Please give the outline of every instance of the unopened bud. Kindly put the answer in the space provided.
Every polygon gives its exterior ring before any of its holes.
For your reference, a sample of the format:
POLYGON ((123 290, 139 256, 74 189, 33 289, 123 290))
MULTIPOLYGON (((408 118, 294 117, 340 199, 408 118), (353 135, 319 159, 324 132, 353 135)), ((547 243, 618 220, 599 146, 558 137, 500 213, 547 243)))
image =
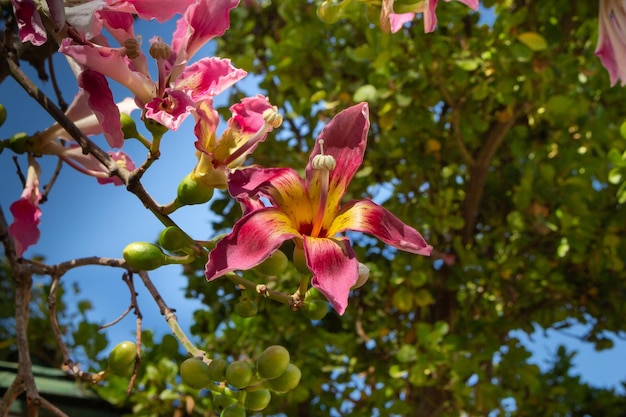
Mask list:
POLYGON ((125 139, 136 138, 140 136, 135 123, 134 119, 129 115, 125 113, 120 113, 120 120, 123 134, 125 139))
POLYGON ((177 201, 183 205, 187 205, 202 204, 208 202, 212 197, 214 192, 214 188, 208 186, 194 178, 193 174, 189 173, 180 183, 177 190, 177 201))
POLYGON ((147 271, 156 269, 166 264, 167 262, 167 257, 158 246, 147 242, 135 242, 126 246, 123 251, 123 257, 130 266, 136 269, 147 271))

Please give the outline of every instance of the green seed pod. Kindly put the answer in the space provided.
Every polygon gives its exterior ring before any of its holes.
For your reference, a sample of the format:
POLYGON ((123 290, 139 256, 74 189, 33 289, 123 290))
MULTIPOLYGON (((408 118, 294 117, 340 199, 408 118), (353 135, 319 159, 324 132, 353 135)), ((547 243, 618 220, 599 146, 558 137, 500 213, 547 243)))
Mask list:
POLYGON ((13 135, 9 140, 8 148, 14 152, 18 154, 22 154, 26 152, 28 146, 31 139, 31 137, 24 132, 20 132, 13 135))
POLYGON ((307 297, 301 309, 301 310, 304 315, 311 320, 320 320, 324 318, 327 314, 329 310, 328 302, 324 300, 311 299, 310 301, 307 297))
POLYGON ((244 406, 238 403, 233 403, 235 404, 232 404, 227 407, 221 412, 220 417, 246 417, 246 414, 244 406))
POLYGON ((128 341, 124 341, 115 346, 111 351, 108 357, 108 371, 115 375, 123 377, 128 377, 133 373, 136 356, 136 347, 135 343, 128 341))
POLYGON ((123 134, 125 139, 137 138, 141 137, 137 130, 136 124, 133 118, 129 115, 125 113, 120 113, 120 120, 123 134))
POLYGON ((269 388, 274 391, 278 393, 282 393, 287 392, 297 387, 300 381, 301 377, 301 373, 300 369, 296 366, 290 363, 287 368, 287 369, 282 375, 277 378, 268 381, 269 388))
POLYGON ((273 379, 279 377, 286 371, 290 361, 290 355, 287 349, 279 345, 275 345, 267 348, 261 353, 257 359, 257 374, 264 379, 273 379))
POLYGON ((158 246, 147 242, 135 242, 126 246, 123 251, 123 257, 130 266, 136 269, 146 271, 153 270, 167 263, 167 257, 158 246))
POLYGON ((208 365, 204 363, 201 359, 195 358, 187 358, 180 366, 180 373, 183 383, 194 389, 201 389, 208 386, 213 382, 209 375, 208 369, 208 365))
POLYGON ((169 129, 161 124, 154 120, 149 118, 145 118, 144 121, 145 126, 148 131, 152 134, 154 138, 161 138, 169 129))
POLYGON ((226 367, 227 369, 228 363, 223 359, 215 359, 208 365, 209 369, 208 370, 210 378, 214 381, 218 382, 222 382, 226 380, 225 373, 226 367))
POLYGON ((303 274, 310 274, 310 271, 307 265, 305 256, 304 249, 296 246, 293 253, 293 261, 294 265, 299 272, 303 274))
POLYGON ((4 105, 0 104, 0 126, 2 126, 5 122, 7 118, 7 113, 6 109, 4 105))
POLYGON ((253 317, 257 314, 258 310, 257 303, 247 298, 239 301, 235 307, 235 310, 240 317, 245 318, 253 317))
POLYGON ((283 273, 286 269, 288 265, 288 259, 284 252, 276 250, 266 259, 260 264, 255 267, 255 270, 264 275, 269 276, 278 276, 283 273))
POLYGON ((173 357, 179 353, 179 344, 178 339, 174 336, 170 334, 166 334, 162 337, 160 345, 160 349, 164 356, 169 357, 173 357))
POLYGON ((249 364, 243 361, 236 361, 229 364, 225 372, 226 379, 228 383, 236 388, 241 389, 246 388, 252 379, 253 375, 252 369, 249 364))
POLYGON ((160 233, 159 238, 159 244, 165 249, 169 251, 175 252, 180 250, 188 245, 188 239, 184 233, 178 227, 174 226, 168 226, 160 233))
POLYGON ((266 408, 269 404, 271 400, 271 392, 267 389, 261 389, 256 391, 247 393, 244 404, 246 409, 253 411, 260 411, 266 408))
POLYGON ((180 204, 185 205, 203 204, 209 201, 212 197, 214 192, 214 188, 207 186, 193 177, 193 174, 189 173, 179 184, 177 191, 177 200, 180 204))

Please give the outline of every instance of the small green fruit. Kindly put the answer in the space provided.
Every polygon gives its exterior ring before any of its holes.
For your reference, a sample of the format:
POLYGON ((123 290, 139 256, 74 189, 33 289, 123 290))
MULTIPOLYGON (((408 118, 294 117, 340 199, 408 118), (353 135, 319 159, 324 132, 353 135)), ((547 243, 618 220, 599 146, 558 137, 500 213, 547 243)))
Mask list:
POLYGON ((300 381, 301 377, 301 373, 300 369, 296 366, 290 363, 285 371, 282 375, 277 378, 268 381, 269 388, 274 391, 278 393, 282 393, 287 392, 297 387, 300 381))
POLYGON ((284 252, 276 250, 266 259, 260 264, 254 268, 260 273, 267 276, 278 276, 283 273, 286 269, 288 265, 288 259, 284 252))
POLYGON ((163 265, 167 262, 166 256, 159 247, 151 243, 145 242, 135 242, 126 246, 123 251, 123 257, 129 265, 135 269, 147 271, 156 269, 163 265))
POLYGON ((214 381, 220 382, 225 381, 226 377, 225 376, 225 371, 228 365, 225 359, 215 359, 208 365, 209 369, 208 368, 210 378, 214 381))
POLYGON ((5 122, 7 118, 7 113, 6 109, 4 105, 0 104, 0 126, 2 126, 5 122))
POLYGON ((182 362, 180 366, 180 373, 183 383, 194 389, 201 389, 210 385, 213 381, 209 375, 208 365, 198 358, 189 358, 182 362))
POLYGON ((159 244, 166 250, 174 252, 179 250, 185 247, 190 243, 184 232, 181 231, 178 227, 174 226, 168 226, 160 233, 159 238, 159 244))
POLYGON ((190 172, 180 183, 177 190, 177 199, 180 204, 185 205, 203 204, 209 201, 212 197, 214 192, 214 188, 207 186, 195 179, 190 172))
POLYGON ((220 417, 246 417, 246 414, 245 409, 242 405, 238 403, 233 403, 235 404, 232 404, 227 407, 221 412, 220 417))
POLYGON ((128 377, 133 373, 135 361, 137 355, 135 343, 128 341, 124 341, 115 346, 110 353, 108 357, 108 368, 109 372, 115 375, 123 377, 128 377))
POLYGON ((31 141, 31 137, 24 132, 20 132, 13 135, 9 140, 8 148, 14 152, 18 154, 22 154, 26 152, 28 146, 30 141, 31 141))
POLYGON ((328 302, 324 300, 318 300, 314 299, 310 300, 307 298, 305 300, 301 310, 304 315, 311 320, 320 320, 324 318, 327 314, 329 310, 328 302))
POLYGON ((237 314, 243 318, 247 318, 255 316, 258 311, 257 303, 252 300, 246 298, 241 300, 235 307, 237 314))
POLYGON ((304 249, 296 246, 293 253, 293 263, 296 268, 300 273, 305 274, 310 274, 310 271, 307 265, 306 260, 304 249))
POLYGON ((174 336, 170 334, 165 334, 162 338, 160 345, 160 348, 163 355, 167 357, 173 357, 179 353, 179 344, 178 339, 174 336))
POLYGON ((137 138, 141 136, 140 135, 137 130, 136 124, 133 118, 129 115, 125 113, 120 113, 120 120, 123 134, 125 139, 137 138))
POLYGON ((290 355, 287 349, 279 345, 275 345, 267 348, 261 353, 257 359, 257 372, 260 378, 271 380, 280 376, 286 371, 290 361, 290 355))
POLYGON ((248 386, 253 377, 253 373, 252 369, 249 364, 243 361, 236 361, 229 364, 226 369, 225 374, 226 379, 228 383, 238 389, 242 389, 248 386))
POLYGON ((266 408, 271 400, 271 392, 267 389, 262 389, 252 392, 248 392, 245 399, 245 408, 252 411, 260 411, 266 408))

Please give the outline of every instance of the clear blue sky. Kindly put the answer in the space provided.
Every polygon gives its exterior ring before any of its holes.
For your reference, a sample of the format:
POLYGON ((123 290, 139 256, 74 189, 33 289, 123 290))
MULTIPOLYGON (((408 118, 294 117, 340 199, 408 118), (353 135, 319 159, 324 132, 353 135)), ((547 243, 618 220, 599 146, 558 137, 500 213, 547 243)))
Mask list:
MULTIPOLYGON (((132 241, 154 241, 162 228, 161 224, 146 210, 138 200, 123 188, 110 185, 98 185, 95 179, 78 173, 66 166, 44 206, 40 229, 42 234, 38 244, 27 251, 26 256, 40 254, 45 255, 47 262, 54 263, 87 256, 121 257, 122 249, 132 241)), ((575 373, 582 375, 583 380, 596 386, 617 388, 626 378, 626 343, 620 340, 611 351, 595 352, 591 346, 552 330, 545 338, 541 332, 536 332, 531 339, 521 332, 514 333, 534 352, 533 361, 544 369, 559 345, 564 344, 571 350, 578 350, 575 373)), ((143 184, 156 200, 162 204, 173 200, 178 182, 195 166, 193 121, 190 117, 177 132, 167 134, 162 143, 162 156, 144 178, 143 184)), ((76 270, 66 276, 64 280, 78 283, 82 291, 81 298, 91 299, 96 309, 89 315, 92 319, 102 323, 112 320, 129 305, 129 297, 118 270, 100 267, 89 267, 76 270)), ((0 100, 8 110, 9 120, 0 130, 0 138, 7 138, 19 130, 31 134, 50 125, 52 120, 13 80, 8 79, 0 85, 0 100)), ((151 276, 168 304, 176 310, 182 326, 187 329, 191 324, 192 313, 201 303, 182 297, 186 278, 180 276, 180 266, 168 266, 153 272, 151 276)), ((212 238, 208 220, 211 213, 205 205, 182 208, 173 215, 174 220, 197 239, 212 238)), ((10 151, 0 154, 0 176, 2 180, 0 203, 6 215, 10 217, 9 204, 21 195, 21 185, 17 176, 10 151)), ((155 305, 140 283, 137 284, 145 326, 162 335, 169 330, 155 305)), ((122 340, 131 338, 135 328, 134 317, 130 316, 107 332, 112 345, 122 340)), ((56 56, 57 73, 65 76, 61 81, 66 101, 70 102, 76 89, 76 82, 66 69, 63 57, 56 56)), ((170 42, 173 24, 160 25, 143 23, 137 26, 145 41, 155 34, 160 34, 166 42, 170 42)), ((131 140, 123 148, 139 163, 145 156, 145 149, 131 140)), ((51 158, 43 158, 42 184, 47 184, 56 161, 51 158)), ((112 85, 117 99, 123 98, 126 91, 118 85, 112 85)), ((213 55, 212 47, 208 47, 198 53, 196 57, 213 55)), ((52 97, 51 86, 48 82, 42 89, 52 97)), ((25 171, 26 156, 21 156, 18 160, 25 171)), ((34 78, 34 72, 24 63, 23 68, 34 78)), ((569 331, 573 333, 582 333, 583 327, 569 331)), ((104 144, 104 140, 98 137, 99 143, 104 144)))

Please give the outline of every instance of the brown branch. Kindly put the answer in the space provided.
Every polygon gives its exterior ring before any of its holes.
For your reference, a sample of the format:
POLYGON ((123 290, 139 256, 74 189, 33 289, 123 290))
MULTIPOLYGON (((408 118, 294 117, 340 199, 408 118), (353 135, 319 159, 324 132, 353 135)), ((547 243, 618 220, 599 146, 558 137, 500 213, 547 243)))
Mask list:
POLYGON ((129 382, 126 393, 128 396, 131 393, 137 378, 139 368, 141 361, 142 330, 142 316, 137 299, 137 293, 134 286, 133 276, 132 273, 128 272, 122 278, 129 288, 131 296, 131 305, 134 309, 136 316, 136 358, 132 375, 129 382))
POLYGON ((488 174, 491 163, 499 147, 510 130, 521 116, 530 110, 530 103, 525 103, 506 120, 497 120, 492 123, 488 132, 486 138, 475 159, 473 164, 470 169, 470 177, 466 190, 466 194, 462 209, 463 217, 465 221, 465 225, 462 234, 464 244, 468 244, 472 242, 478 215, 479 208, 488 174))
POLYGON ((57 163, 53 172, 52 176, 47 184, 43 186, 43 192, 40 199, 40 204, 46 202, 48 198, 48 196, 60 173, 63 165, 63 160, 60 158, 58 158, 57 163))

